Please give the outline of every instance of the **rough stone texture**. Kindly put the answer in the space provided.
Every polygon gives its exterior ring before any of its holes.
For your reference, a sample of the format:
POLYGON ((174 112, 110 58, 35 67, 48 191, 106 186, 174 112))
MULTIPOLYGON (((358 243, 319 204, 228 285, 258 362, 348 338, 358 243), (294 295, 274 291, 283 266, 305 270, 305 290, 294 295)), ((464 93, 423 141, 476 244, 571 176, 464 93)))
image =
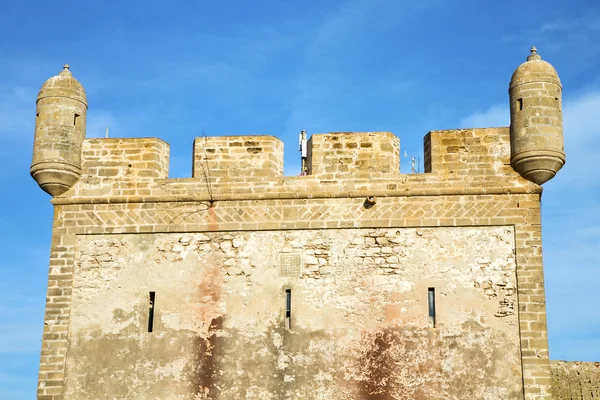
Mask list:
POLYGON ((83 143, 83 153, 82 176, 93 181, 95 177, 99 180, 131 179, 138 180, 168 178, 169 162, 169 145, 160 139, 148 138, 120 139, 86 139, 83 143))
POLYGON ((554 398, 562 400, 592 400, 600 398, 600 363, 596 362, 577 362, 551 361, 552 383, 554 398))
POLYGON ((251 136, 230 136, 208 137, 197 137, 194 142, 194 156, 193 177, 206 179, 215 178, 219 181, 224 178, 229 179, 244 179, 250 177, 268 177, 273 178, 283 175, 283 142, 274 136, 264 135, 255 135, 251 136))
POLYGON ((223 399, 323 399, 434 398, 442 391, 447 399, 522 399, 515 274, 514 231, 513 227, 483 227, 479 228, 425 228, 324 230, 82 236, 78 240, 70 327, 71 347, 67 360, 67 398, 120 399, 147 398, 176 399, 218 398, 223 399), (437 329, 428 327, 427 289, 436 289, 437 329), (154 330, 147 333, 149 291, 156 292, 154 330), (285 288, 292 289, 291 329, 285 329, 285 288), (292 273, 283 268, 283 259, 295 254, 302 265, 292 273))
POLYGON ((510 157, 510 148, 505 141, 509 135, 509 128, 477 128, 475 129, 433 131, 427 134, 424 139, 424 168, 427 173, 435 172, 446 181, 455 179, 468 180, 478 180, 481 176, 496 177, 515 175, 511 165, 505 161, 510 157))
MULTIPOLYGON (((310 176, 282 177, 282 142, 271 136, 199 138, 195 141, 193 179, 168 179, 168 144, 156 139, 95 139, 84 142, 82 154, 77 129, 64 134, 70 142, 57 155, 58 162, 83 167, 82 177, 70 170, 55 170, 59 179, 79 178, 53 193, 54 221, 37 400, 96 399, 314 399, 551 399, 540 222, 540 180, 511 161, 511 145, 525 132, 515 116, 511 128, 432 131, 424 138, 426 174, 399 174, 399 140, 389 132, 314 134, 308 144, 310 176), (437 326, 431 329, 426 304, 428 287, 436 288, 437 326), (150 292, 155 292, 155 331, 146 333, 150 292), (292 290, 291 330, 285 328, 285 292, 292 290)), ((543 111, 550 91, 534 91, 527 97, 543 111)), ((48 157, 47 148, 36 139, 33 157, 48 157)), ((518 81, 529 76, 524 67, 514 90, 531 84, 518 81)), ((544 152, 544 142, 532 140, 529 144, 544 152)), ((554 124, 552 133, 558 132, 557 118, 539 122, 554 124)), ((64 99, 56 107, 67 107, 73 99, 64 99)))
POLYGON ((79 179, 81 171, 81 148, 85 133, 87 102, 84 89, 65 65, 64 70, 57 76, 51 78, 45 82, 38 95, 36 106, 36 120, 33 158, 30 173, 43 190, 54 196, 60 195, 69 189, 79 179))
POLYGON ((390 132, 334 132, 326 134, 313 134, 309 140, 308 147, 308 174, 319 175, 324 179, 331 179, 352 174, 356 176, 363 176, 375 173, 399 173, 399 163, 400 143, 398 138, 390 132))
MULTIPOLYGON (((520 364, 524 399, 549 399, 550 387, 541 250, 539 187, 521 178, 518 174, 492 175, 494 168, 483 159, 481 165, 487 174, 463 176, 447 173, 446 159, 432 161, 432 173, 410 175, 373 173, 369 178, 357 178, 351 175, 346 179, 336 181, 320 179, 315 175, 267 179, 260 177, 224 181, 217 179, 152 179, 141 181, 118 177, 110 180, 110 192, 102 196, 96 194, 97 183, 90 177, 82 177, 70 192, 54 199, 55 211, 47 306, 40 372, 39 400, 75 399, 81 397, 69 391, 72 385, 83 385, 88 375, 69 374, 70 384, 64 384, 67 355, 78 350, 72 344, 76 338, 69 335, 72 305, 73 281, 79 277, 75 271, 77 238, 82 235, 133 234, 145 233, 252 232, 279 230, 316 230, 325 233, 332 229, 359 229, 429 227, 474 227, 505 226, 514 228, 516 269, 518 286, 517 296, 521 362, 514 360, 506 368, 519 371, 520 364), (376 205, 364 205, 367 195, 376 195, 376 205), (135 182, 135 194, 128 191, 135 182)), ((420 352, 423 363, 438 361, 451 344, 428 331, 418 331, 425 343, 436 344, 442 353, 420 352)), ((490 136, 488 130, 464 130, 430 134, 432 148, 440 148, 444 135, 490 136)), ((391 344, 390 358, 410 334, 407 330, 396 330, 371 336, 371 342, 385 334, 391 344)), ((494 129, 501 150, 498 157, 503 165, 509 163, 509 129, 494 129)), ((494 319, 511 318, 512 303, 507 302, 504 309, 494 308, 494 319), (507 317, 495 316, 496 312, 507 313, 507 317)), ((263 394, 284 389, 257 385, 248 388, 263 394)), ((139 370, 133 378, 151 385, 153 378, 139 370)), ((464 394, 453 392, 454 398, 470 398, 473 388, 465 386, 464 394)), ((382 381, 375 378, 365 381, 367 392, 382 381)), ((479 334, 467 324, 463 328, 464 335, 479 334)), ((174 381, 170 384, 190 388, 190 381, 174 381)), ((381 275, 391 280, 397 279, 395 274, 381 275)), ((375 335, 376 323, 366 333, 375 335)), ((149 288, 144 288, 142 297, 147 299, 149 288)), ((486 342, 486 337, 477 337, 480 343, 486 342)), ((299 390, 307 388, 298 380, 299 390)), ((458 318, 456 326, 462 326, 463 321, 458 318)), ((442 376, 436 384, 447 382, 442 376)), ((210 379, 201 385, 211 386, 210 379)), ((278 299, 272 306, 280 307, 278 299)), ((502 387, 492 383, 490 388, 502 387)))
POLYGON ((509 89, 511 117, 511 126, 512 166, 526 178, 536 183, 541 184, 552 178, 565 162, 562 115, 562 88, 560 80, 552 65, 542 60, 533 47, 532 53, 523 64, 518 67, 512 77, 509 89))

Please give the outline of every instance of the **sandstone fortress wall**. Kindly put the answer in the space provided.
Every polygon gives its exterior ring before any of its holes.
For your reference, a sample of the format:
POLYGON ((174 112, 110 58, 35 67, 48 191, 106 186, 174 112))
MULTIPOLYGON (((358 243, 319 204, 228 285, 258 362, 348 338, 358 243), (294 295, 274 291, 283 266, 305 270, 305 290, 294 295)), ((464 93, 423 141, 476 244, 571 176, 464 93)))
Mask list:
POLYGON ((600 398, 600 363, 596 362, 575 362, 551 361, 551 368, 554 397, 561 399, 574 399, 591 400, 600 398))
POLYGON ((574 382, 576 366, 552 370, 548 357, 540 214, 541 184, 553 177, 563 164, 561 85, 555 70, 533 50, 527 61, 516 70, 510 85, 511 127, 432 131, 424 137, 425 174, 399 174, 400 140, 390 132, 338 132, 314 135, 307 141, 306 175, 283 177, 283 143, 274 136, 228 136, 195 138, 191 179, 168 179, 169 145, 157 138, 85 139, 86 97, 82 85, 73 78, 68 66, 45 84, 39 94, 32 176, 51 196, 55 209, 38 392, 39 400, 90 399, 528 399, 568 398, 562 382, 574 382))

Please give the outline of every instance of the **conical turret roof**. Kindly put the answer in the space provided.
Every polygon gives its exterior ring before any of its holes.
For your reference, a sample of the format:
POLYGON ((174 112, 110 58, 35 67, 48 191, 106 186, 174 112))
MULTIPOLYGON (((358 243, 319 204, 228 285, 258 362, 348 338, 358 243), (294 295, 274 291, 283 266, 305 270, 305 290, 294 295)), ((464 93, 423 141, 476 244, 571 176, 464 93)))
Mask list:
POLYGON ((514 72, 510 83, 509 90, 515 87, 526 83, 537 82, 547 82, 556 84, 562 88, 561 82, 555 69, 551 64, 541 59, 541 57, 537 52, 536 46, 531 48, 531 54, 527 57, 527 61, 521 64, 514 72))
POLYGON ((61 97, 73 99, 81 102, 87 106, 87 100, 85 90, 79 81, 74 78, 68 64, 65 64, 62 71, 56 76, 49 78, 43 85, 38 95, 37 100, 48 97, 61 97))

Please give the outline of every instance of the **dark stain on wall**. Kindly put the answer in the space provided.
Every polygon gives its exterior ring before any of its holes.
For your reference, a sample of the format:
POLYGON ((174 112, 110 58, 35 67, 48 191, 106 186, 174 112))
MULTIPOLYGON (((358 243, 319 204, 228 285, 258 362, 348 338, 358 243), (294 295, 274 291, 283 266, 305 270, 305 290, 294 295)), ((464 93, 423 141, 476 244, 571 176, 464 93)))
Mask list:
POLYGON ((376 331, 364 333, 356 349, 357 355, 354 367, 357 373, 356 380, 360 400, 382 400, 402 398, 408 400, 434 399, 442 392, 449 399, 483 398, 484 394, 490 396, 489 388, 496 388, 496 395, 506 399, 523 399, 519 380, 519 370, 510 368, 516 362, 501 351, 493 351, 508 344, 506 338, 487 329, 462 333, 458 335, 445 333, 438 329, 411 327, 387 327, 376 331))
POLYGON ((134 325, 117 334, 103 334, 99 331, 80 332, 73 347, 68 372, 76 373, 79 387, 73 387, 77 396, 99 399, 122 399, 137 398, 141 395, 157 399, 164 399, 177 395, 187 399, 227 399, 246 398, 251 387, 276 399, 313 399, 318 391, 328 390, 331 399, 382 400, 393 399, 414 400, 436 399, 442 392, 445 399, 455 400, 489 398, 522 399, 518 369, 513 369, 514 362, 502 350, 507 344, 505 337, 497 336, 488 329, 454 335, 432 329, 413 327, 384 327, 375 331, 365 331, 359 340, 341 345, 339 334, 323 331, 287 330, 282 326, 273 326, 257 335, 251 335, 226 327, 222 316, 212 319, 207 335, 187 330, 164 330, 163 334, 140 337, 139 329, 134 325), (155 370, 168 366, 175 359, 191 355, 178 379, 173 375, 157 375, 155 370), (328 380, 318 380, 317 375, 328 376, 328 380), (491 387, 501 391, 489 392, 491 387))
POLYGON ((207 396, 210 398, 218 398, 219 388, 217 384, 218 372, 221 367, 221 361, 223 357, 224 341, 223 337, 220 337, 216 334, 223 329, 223 317, 217 317, 211 321, 207 337, 195 336, 193 345, 194 353, 192 368, 193 372, 191 385, 194 389, 194 394, 207 396))
POLYGON ((365 379, 360 381, 358 385, 360 398, 366 400, 382 400, 391 398, 394 361, 390 356, 389 350, 393 341, 392 334, 389 330, 385 330, 369 335, 363 335, 363 338, 369 342, 362 355, 358 360, 361 369, 364 369, 364 375, 365 379))
POLYGON ((219 313, 217 305, 222 295, 222 277, 219 265, 213 257, 206 260, 208 268, 204 270, 197 291, 198 320, 204 322, 206 333, 195 335, 193 346, 194 351, 192 365, 193 374, 191 382, 194 394, 200 398, 217 398, 219 393, 218 379, 218 372, 221 368, 221 361, 223 357, 224 339, 222 334, 224 319, 219 313))

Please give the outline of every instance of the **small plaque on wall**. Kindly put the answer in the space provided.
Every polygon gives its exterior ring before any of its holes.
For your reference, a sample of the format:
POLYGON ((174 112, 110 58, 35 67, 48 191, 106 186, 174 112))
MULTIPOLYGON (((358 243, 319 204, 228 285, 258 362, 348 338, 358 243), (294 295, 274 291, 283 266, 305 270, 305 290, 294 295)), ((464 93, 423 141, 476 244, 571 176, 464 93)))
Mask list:
POLYGON ((280 253, 280 271, 282 276, 291 277, 299 277, 302 273, 302 254, 298 253, 280 253))

